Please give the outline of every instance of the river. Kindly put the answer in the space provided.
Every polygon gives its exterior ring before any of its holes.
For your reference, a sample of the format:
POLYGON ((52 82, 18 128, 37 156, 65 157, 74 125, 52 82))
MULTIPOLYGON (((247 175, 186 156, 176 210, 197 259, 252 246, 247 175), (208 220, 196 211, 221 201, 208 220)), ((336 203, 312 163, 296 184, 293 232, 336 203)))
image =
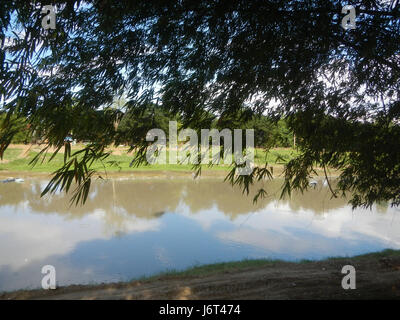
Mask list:
POLYGON ((344 198, 332 199, 328 189, 320 183, 303 194, 294 193, 290 199, 279 200, 282 181, 278 179, 264 183, 268 196, 254 204, 252 200, 257 187, 247 196, 218 178, 204 178, 195 180, 183 177, 145 175, 138 178, 117 178, 94 182, 85 206, 69 206, 70 195, 59 193, 41 198, 40 193, 48 182, 40 178, 28 178, 22 183, 0 183, 0 291, 40 288, 42 276, 41 270, 44 265, 55 266, 58 285, 83 284, 117 281, 124 281, 173 269, 180 270, 195 265, 246 259, 269 258, 296 261, 303 259, 321 259, 332 256, 348 256, 391 248, 400 249, 400 221, 397 208, 392 208, 387 204, 380 204, 370 209, 357 209, 353 211, 344 198))

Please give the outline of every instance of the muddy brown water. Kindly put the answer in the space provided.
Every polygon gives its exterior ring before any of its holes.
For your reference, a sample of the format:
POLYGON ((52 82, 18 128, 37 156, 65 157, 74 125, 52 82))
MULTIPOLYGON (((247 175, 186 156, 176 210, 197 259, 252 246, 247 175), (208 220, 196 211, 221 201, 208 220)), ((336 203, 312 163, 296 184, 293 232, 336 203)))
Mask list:
POLYGON ((0 291, 40 288, 42 277, 41 270, 44 265, 52 265, 56 268, 57 284, 62 285, 123 281, 172 269, 180 270, 194 265, 246 259, 269 258, 293 261, 304 259, 321 259, 332 256, 348 256, 391 248, 400 249, 400 221, 397 209, 385 204, 374 206, 372 210, 358 209, 353 211, 344 198, 332 199, 328 189, 319 181, 317 187, 303 194, 294 193, 290 199, 279 200, 281 179, 264 183, 269 196, 253 204, 255 187, 249 196, 242 195, 240 188, 233 188, 220 177, 195 180, 182 176, 141 175, 133 178, 115 178, 94 183, 86 204, 78 207, 69 205, 70 195, 60 193, 42 198, 40 194, 48 181, 44 176, 26 177, 24 183, 0 183, 0 291))

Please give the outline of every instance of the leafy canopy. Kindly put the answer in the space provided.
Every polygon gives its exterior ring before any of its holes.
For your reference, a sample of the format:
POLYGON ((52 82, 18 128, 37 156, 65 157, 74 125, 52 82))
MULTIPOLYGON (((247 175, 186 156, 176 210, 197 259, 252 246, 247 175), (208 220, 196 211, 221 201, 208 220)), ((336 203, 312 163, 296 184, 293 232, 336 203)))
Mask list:
MULTIPOLYGON (((117 1, 52 1, 57 7, 56 29, 44 30, 41 25, 42 15, 39 11, 46 1, 6 1, 0 8, 1 65, 0 92, 3 97, 5 111, 28 119, 32 132, 40 128, 49 146, 65 147, 65 164, 55 175, 50 185, 68 189, 73 179, 79 182, 83 201, 87 194, 93 172, 87 165, 92 161, 106 158, 105 147, 117 141, 129 141, 130 146, 141 151, 134 161, 141 162, 147 146, 145 136, 153 121, 140 121, 142 116, 149 117, 148 105, 157 104, 172 114, 180 116, 184 127, 208 128, 211 122, 210 114, 217 116, 226 124, 238 114, 255 115, 263 114, 277 119, 285 118, 298 139, 299 156, 286 165, 283 191, 289 193, 294 188, 306 189, 316 166, 342 170, 337 184, 331 186, 334 195, 351 191, 353 206, 370 205, 377 201, 391 201, 395 205, 400 204, 400 134, 399 127, 400 105, 400 6, 398 1, 352 1, 357 13, 356 29, 346 31, 341 27, 343 1, 325 0, 300 1, 286 0, 243 0, 117 1), (69 153, 63 139, 70 132, 89 132, 92 143, 78 155, 69 153), (131 130, 117 130, 115 125, 126 111, 136 116, 140 124, 131 130), (126 103, 120 108, 111 108, 114 99, 123 95, 126 103)), ((234 175, 235 166, 229 180, 241 184, 245 191, 254 180, 271 175, 267 168, 255 168, 252 175, 239 177, 234 175)), ((0 154, 12 140, 12 121, 3 121, 0 154)))

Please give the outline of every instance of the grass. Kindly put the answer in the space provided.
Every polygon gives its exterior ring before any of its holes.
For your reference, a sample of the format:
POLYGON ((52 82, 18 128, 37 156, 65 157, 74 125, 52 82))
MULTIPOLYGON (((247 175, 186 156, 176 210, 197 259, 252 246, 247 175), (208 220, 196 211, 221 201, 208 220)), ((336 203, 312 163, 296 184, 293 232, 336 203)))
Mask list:
MULTIPOLYGON (((63 163, 64 155, 59 152, 50 162, 51 152, 47 155, 46 159, 43 163, 39 163, 33 167, 28 163, 38 154, 38 150, 29 151, 29 154, 23 158, 19 157, 23 149, 13 148, 9 147, 5 152, 4 158, 5 162, 0 163, 0 171, 20 171, 43 172, 53 172, 61 167, 63 163)), ((120 171, 124 172, 137 170, 144 171, 190 171, 193 169, 191 164, 165 164, 143 165, 134 168, 129 166, 134 156, 126 154, 124 150, 120 150, 122 154, 118 155, 111 154, 104 163, 105 167, 108 171, 120 171)), ((261 165, 267 161, 269 165, 277 164, 281 164, 286 161, 292 159, 295 154, 295 150, 280 148, 278 149, 273 149, 267 154, 263 149, 256 149, 255 156, 255 163, 261 165)), ((230 170, 231 166, 222 164, 223 165, 215 165, 211 167, 205 165, 201 166, 203 170, 213 170, 226 171, 230 170)), ((91 168, 101 171, 104 170, 103 164, 99 162, 93 164, 91 168)), ((75 151, 79 149, 79 147, 72 150, 75 151)), ((167 160, 168 158, 168 150, 167 152, 167 160)))
POLYGON ((263 164, 266 162, 269 164, 282 164, 287 162, 295 157, 297 153, 294 149, 288 148, 274 148, 276 149, 272 149, 267 153, 262 149, 256 149, 255 156, 255 163, 258 164, 263 164))
POLYGON ((184 270, 175 270, 173 269, 150 276, 144 276, 139 279, 145 281, 150 281, 160 277, 165 277, 198 276, 211 274, 216 273, 232 272, 245 269, 266 266, 272 266, 279 262, 283 262, 282 260, 264 259, 245 259, 240 261, 224 262, 217 263, 204 265, 196 265, 188 268, 184 270))
POLYGON ((381 251, 364 254, 351 257, 345 257, 341 256, 337 257, 330 257, 325 260, 329 261, 333 261, 340 260, 344 258, 349 258, 357 260, 357 259, 361 259, 365 258, 370 259, 375 259, 385 258, 389 256, 392 257, 400 257, 400 250, 388 249, 386 249, 381 251))
POLYGON ((150 276, 144 276, 138 279, 132 279, 131 281, 137 280, 144 281, 151 281, 161 277, 166 278, 193 277, 199 276, 238 271, 247 269, 267 266, 272 267, 277 264, 282 263, 302 264, 306 264, 318 261, 333 262, 345 259, 350 259, 354 262, 361 259, 366 259, 375 260, 388 257, 400 257, 400 250, 386 249, 382 251, 347 257, 343 256, 331 257, 321 260, 317 260, 303 259, 296 261, 289 262, 284 260, 276 259, 244 259, 239 261, 225 262, 203 265, 196 265, 183 270, 169 270, 150 276))
POLYGON ((16 148, 7 148, 5 152, 2 160, 11 161, 15 160, 19 156, 22 151, 22 149, 16 148))

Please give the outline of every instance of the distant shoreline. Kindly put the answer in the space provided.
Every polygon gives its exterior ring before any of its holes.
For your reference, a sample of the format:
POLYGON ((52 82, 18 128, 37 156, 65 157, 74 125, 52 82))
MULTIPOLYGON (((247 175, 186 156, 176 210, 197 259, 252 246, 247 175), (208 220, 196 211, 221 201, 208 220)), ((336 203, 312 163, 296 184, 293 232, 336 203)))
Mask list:
MULTIPOLYGON (((104 163, 106 171, 101 163, 94 163, 91 168, 97 170, 100 175, 112 177, 116 176, 123 177, 142 175, 156 175, 165 174, 169 175, 190 176, 194 175, 193 165, 189 164, 165 164, 141 165, 138 167, 129 167, 134 155, 128 152, 130 148, 124 147, 114 147, 108 150, 111 154, 104 163)), ((29 164, 33 157, 38 154, 43 147, 38 145, 19 145, 15 144, 8 147, 2 160, 0 160, 0 177, 19 176, 42 176, 51 174, 62 166, 64 162, 64 156, 62 150, 57 154, 52 161, 48 162, 50 158, 54 148, 50 150, 44 162, 39 162, 33 167, 29 164)), ((255 166, 264 166, 266 162, 268 168, 274 168, 272 173, 274 177, 282 176, 284 169, 284 161, 288 161, 294 158, 297 153, 296 150, 289 148, 278 148, 272 149, 267 154, 264 149, 257 148, 255 156, 255 166)), ((202 165, 201 176, 220 176, 225 177, 233 167, 227 164, 220 164, 210 167, 207 165, 202 165)), ((324 173, 322 168, 316 168, 317 176, 323 177, 324 173)), ((83 145, 77 145, 72 147, 73 152, 83 148, 83 145)), ((338 172, 334 170, 327 173, 332 177, 338 176, 338 172)))
MULTIPOLYGON (((107 175, 100 171, 97 173, 106 179, 121 178, 131 178, 133 179, 142 177, 151 178, 190 178, 194 179, 195 171, 185 170, 146 170, 142 170, 125 171, 107 171, 107 175)), ((0 170, 0 180, 6 179, 10 177, 17 178, 42 178, 51 179, 53 172, 39 171, 16 171, 0 170)), ((202 172, 199 178, 219 178, 224 179, 227 175, 229 171, 227 170, 207 170, 202 169, 202 172)), ((274 171, 273 178, 276 179, 283 178, 281 170, 278 175, 276 172, 276 167, 274 167, 274 171)), ((318 170, 316 170, 319 175, 315 179, 324 179, 323 172, 318 170)), ((331 175, 327 178, 337 178, 339 175, 331 175)), ((97 179, 97 175, 95 175, 93 179, 97 179)))

